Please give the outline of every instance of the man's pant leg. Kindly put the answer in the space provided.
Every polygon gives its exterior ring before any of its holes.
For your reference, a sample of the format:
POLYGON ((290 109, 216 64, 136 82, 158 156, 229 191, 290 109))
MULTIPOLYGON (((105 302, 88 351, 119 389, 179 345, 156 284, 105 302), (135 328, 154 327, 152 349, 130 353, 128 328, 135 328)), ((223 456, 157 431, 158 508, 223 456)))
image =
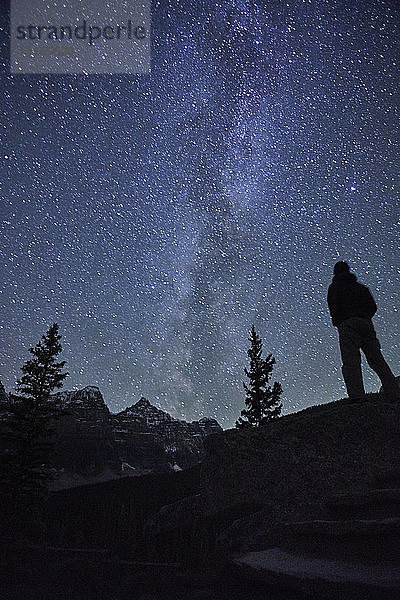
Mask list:
POLYGON ((338 328, 339 336, 339 342, 342 360, 342 372, 349 398, 356 398, 363 397, 365 393, 363 382, 361 366, 361 356, 360 352, 361 338, 360 334, 355 327, 356 325, 352 319, 348 319, 339 324, 338 328))
POLYGON ((370 367, 376 372, 382 383, 384 393, 391 399, 400 399, 400 390, 394 375, 382 354, 380 343, 377 337, 372 321, 369 320, 367 330, 362 340, 361 347, 366 357, 366 359, 370 367))

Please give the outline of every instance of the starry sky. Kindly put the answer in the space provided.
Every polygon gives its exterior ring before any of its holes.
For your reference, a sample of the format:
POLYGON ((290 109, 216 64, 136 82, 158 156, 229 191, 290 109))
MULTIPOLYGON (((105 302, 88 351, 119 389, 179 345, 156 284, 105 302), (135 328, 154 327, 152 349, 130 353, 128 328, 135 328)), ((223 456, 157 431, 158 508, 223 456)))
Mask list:
MULTIPOLYGON (((264 344, 264 355, 271 352, 276 360, 272 379, 282 382, 284 414, 345 396, 336 328, 332 327, 326 300, 334 262, 346 259, 361 282, 369 286, 379 306, 374 322, 384 354, 396 375, 400 373, 399 309, 400 305, 400 225, 398 164, 400 3, 387 0, 262 0, 210 1, 162 0, 152 2, 151 73, 135 75, 10 75, 7 4, 2 3, 1 149, 0 262, 0 376, 7 390, 12 392, 29 350, 55 320, 59 325, 68 375, 63 390, 98 385, 112 413, 124 409, 143 396, 175 417, 191 420, 207 416, 216 418, 224 428, 232 427, 244 406, 243 369, 247 364, 248 337, 253 323, 264 344)), ((363 361, 366 391, 376 391, 381 384, 363 361)))

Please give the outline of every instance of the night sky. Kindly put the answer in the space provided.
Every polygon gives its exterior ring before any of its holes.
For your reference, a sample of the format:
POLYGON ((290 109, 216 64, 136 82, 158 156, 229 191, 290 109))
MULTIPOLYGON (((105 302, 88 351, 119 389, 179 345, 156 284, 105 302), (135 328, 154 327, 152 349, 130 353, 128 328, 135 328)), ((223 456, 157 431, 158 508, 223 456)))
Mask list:
MULTIPOLYGON (((1 181, 0 376, 8 392, 13 390, 29 351, 55 320, 59 324, 68 375, 63 390, 98 385, 111 411, 116 412, 145 397, 177 418, 191 420, 206 416, 217 418, 224 428, 233 426, 244 405, 243 369, 247 364, 248 337, 253 323, 264 344, 264 354, 272 353, 277 359, 272 378, 282 382, 284 413, 345 397, 336 329, 331 324, 326 298, 334 263, 342 258, 371 290, 379 307, 374 321, 384 355, 396 375, 400 374, 399 309, 400 305, 399 100, 400 3, 382 0, 164 1, 152 3, 151 73, 138 75, 10 75, 9 38, 2 36, 1 126, 2 140, 1 181)), ((381 383, 363 361, 366 391, 376 391, 381 383)), ((8 29, 8 16, 3 7, 4 26, 8 29)))

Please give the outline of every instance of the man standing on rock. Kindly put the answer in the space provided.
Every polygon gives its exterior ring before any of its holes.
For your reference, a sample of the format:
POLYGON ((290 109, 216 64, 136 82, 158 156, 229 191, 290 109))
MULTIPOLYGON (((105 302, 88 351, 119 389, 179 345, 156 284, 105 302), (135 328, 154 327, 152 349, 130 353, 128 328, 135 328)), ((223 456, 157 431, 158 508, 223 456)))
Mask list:
POLYGON ((388 400, 393 401, 400 400, 400 390, 395 377, 381 352, 381 347, 371 319, 377 310, 377 306, 369 289, 357 281, 356 275, 350 272, 349 266, 346 262, 340 261, 334 265, 334 276, 328 290, 328 303, 333 325, 338 328, 342 363, 342 371, 349 399, 365 399, 365 393, 362 376, 360 348, 364 353, 369 366, 376 372, 382 383, 383 392, 388 400))

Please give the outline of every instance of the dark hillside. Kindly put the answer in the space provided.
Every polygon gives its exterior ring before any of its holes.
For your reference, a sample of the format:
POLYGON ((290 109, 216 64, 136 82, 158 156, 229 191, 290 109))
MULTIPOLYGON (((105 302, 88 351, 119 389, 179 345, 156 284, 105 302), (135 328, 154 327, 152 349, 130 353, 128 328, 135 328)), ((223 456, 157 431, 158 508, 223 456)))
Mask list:
POLYGON ((176 502, 182 498, 198 493, 200 464, 184 471, 145 475, 140 477, 128 477, 96 484, 77 487, 51 493, 45 510, 50 544, 71 547, 94 548, 109 548, 126 553, 131 553, 140 549, 144 522, 164 505, 176 502))

